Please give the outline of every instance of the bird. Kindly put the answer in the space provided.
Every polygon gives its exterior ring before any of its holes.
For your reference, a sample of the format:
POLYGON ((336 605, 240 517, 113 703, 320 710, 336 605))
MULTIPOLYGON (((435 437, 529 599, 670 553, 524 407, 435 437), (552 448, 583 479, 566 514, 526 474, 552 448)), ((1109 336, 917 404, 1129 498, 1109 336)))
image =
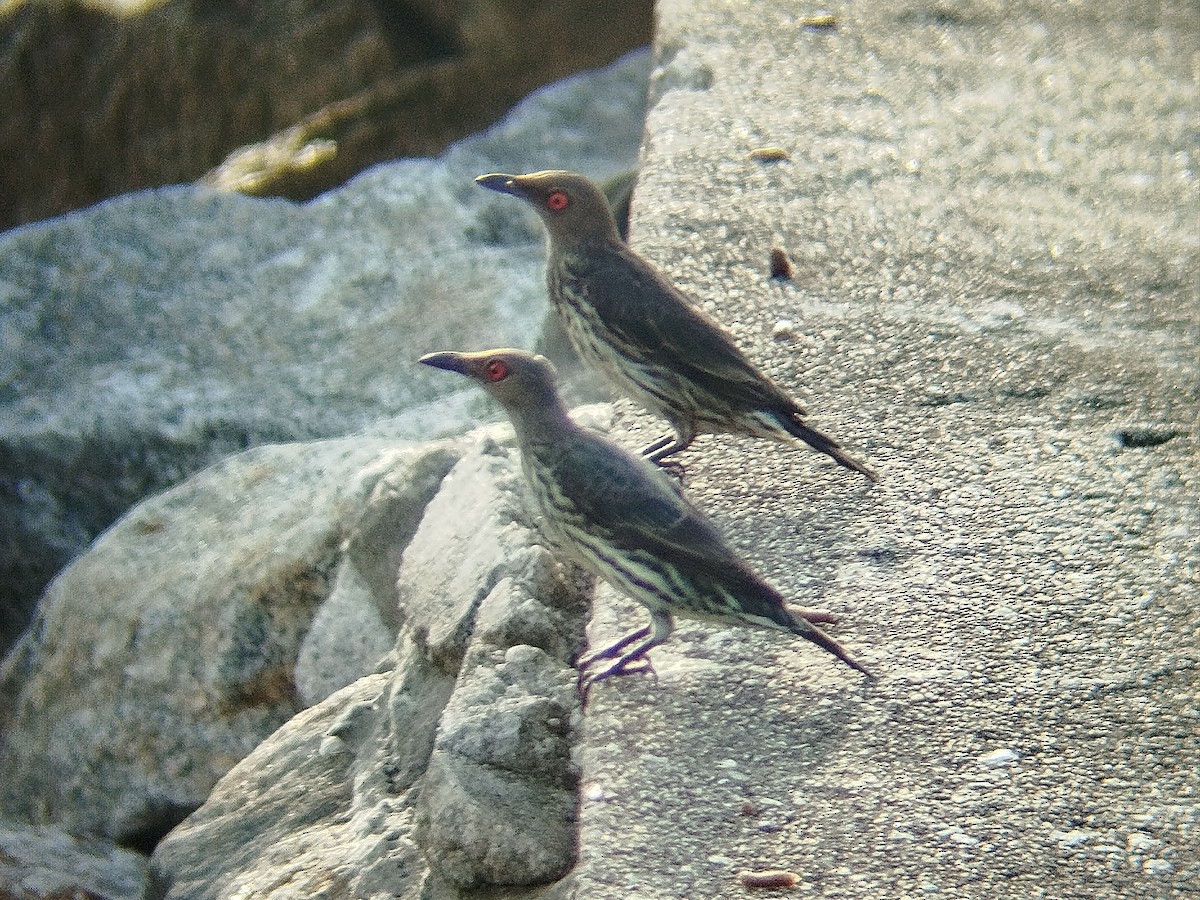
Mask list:
POLYGON ((656 463, 689 448, 699 433, 739 433, 799 445, 800 441, 833 458, 839 464, 877 482, 878 476, 871 468, 846 452, 837 440, 806 423, 807 411, 747 358, 726 330, 624 242, 602 191, 585 176, 569 171, 549 170, 522 175, 486 174, 475 179, 480 186, 524 200, 539 214, 549 235, 546 277, 551 304, 576 353, 625 394, 668 422, 675 433, 658 438, 641 452, 656 463))
POLYGON ((505 411, 513 424, 523 472, 536 508, 538 526, 552 548, 649 609, 650 624, 577 661, 585 689, 612 676, 653 670, 647 654, 671 636, 676 615, 778 630, 804 638, 871 678, 871 673, 813 621, 835 621, 831 613, 789 610, 780 591, 766 581, 733 549, 711 519, 689 501, 675 481, 651 461, 582 426, 571 418, 557 389, 555 368, 544 356, 508 348, 469 353, 446 351, 421 356, 420 363, 463 375, 480 385, 505 411))

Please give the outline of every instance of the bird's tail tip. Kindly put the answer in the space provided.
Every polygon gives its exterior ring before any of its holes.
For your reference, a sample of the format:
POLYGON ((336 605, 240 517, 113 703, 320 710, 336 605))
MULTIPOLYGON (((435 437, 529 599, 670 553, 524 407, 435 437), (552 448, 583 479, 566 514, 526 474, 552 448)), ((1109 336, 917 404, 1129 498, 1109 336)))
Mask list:
POLYGON ((863 665, 856 660, 845 660, 850 667, 861 673, 869 682, 877 682, 879 677, 874 672, 863 665))
POLYGON ((829 456, 841 466, 864 475, 870 482, 877 483, 881 480, 877 472, 865 463, 850 455, 837 440, 808 425, 800 413, 794 413, 782 420, 787 431, 794 437, 807 444, 814 449, 829 456))
POLYGON ((840 465, 846 468, 859 473, 866 477, 868 481, 875 483, 879 483, 880 477, 878 473, 871 467, 859 460, 839 450, 837 453, 828 454, 840 465))
POLYGON ((791 629, 796 633, 835 656, 849 667, 861 673, 870 681, 875 681, 878 677, 859 661, 836 640, 824 631, 802 617, 797 617, 791 629))

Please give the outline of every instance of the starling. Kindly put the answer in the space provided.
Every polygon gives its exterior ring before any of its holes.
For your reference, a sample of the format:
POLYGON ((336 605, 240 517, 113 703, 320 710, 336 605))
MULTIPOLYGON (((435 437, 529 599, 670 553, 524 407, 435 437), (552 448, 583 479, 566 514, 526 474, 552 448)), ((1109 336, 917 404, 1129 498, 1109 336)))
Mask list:
POLYGON ((796 444, 798 439, 875 482, 877 475, 867 466, 846 453, 836 440, 805 423, 806 411, 768 376, 756 368, 716 321, 696 306, 621 239, 604 195, 586 177, 566 171, 546 171, 526 175, 488 174, 475 179, 481 186, 525 200, 540 214, 549 234, 547 281, 553 307, 575 351, 626 394, 668 421, 676 434, 664 436, 644 449, 643 454, 657 462, 688 448, 700 432, 733 432, 796 444))
MULTIPOLYGON (((477 353, 438 352, 421 357, 421 363, 462 374, 476 381, 503 406, 514 426, 523 469, 540 516, 541 531, 557 550, 648 608, 652 623, 580 661, 581 672, 604 660, 609 663, 585 678, 584 687, 612 676, 650 669, 647 653, 672 634, 675 614, 787 631, 807 639, 868 676, 869 672, 838 643, 802 616, 789 611, 780 592, 766 582, 730 547, 713 523, 686 499, 673 481, 656 466, 572 421, 556 389, 554 368, 544 357, 517 350, 501 349, 477 353)), ((815 619, 830 621, 830 615, 807 613, 815 619)))

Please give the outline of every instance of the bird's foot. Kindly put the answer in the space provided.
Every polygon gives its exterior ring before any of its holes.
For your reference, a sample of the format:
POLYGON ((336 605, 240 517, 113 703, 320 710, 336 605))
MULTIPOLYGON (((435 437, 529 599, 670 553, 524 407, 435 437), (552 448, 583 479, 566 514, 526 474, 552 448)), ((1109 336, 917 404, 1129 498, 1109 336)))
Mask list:
POLYGON ((584 657, 577 662, 579 673, 578 687, 584 707, 592 685, 610 678, 630 674, 650 674, 657 680, 657 675, 648 656, 649 651, 664 642, 671 632, 672 619, 662 610, 652 613, 652 625, 643 627, 628 634, 614 644, 584 657), (594 673, 589 671, 598 661, 614 660, 594 673))
POLYGON ((684 447, 676 439, 669 435, 662 437, 645 447, 641 452, 642 457, 655 463, 658 467, 671 477, 677 480, 680 485, 684 484, 686 471, 683 465, 677 461, 665 458, 676 453, 684 447))
POLYGON ((651 661, 643 650, 638 650, 619 658, 613 663, 594 673, 586 674, 582 666, 580 672, 578 686, 582 702, 586 706, 592 686, 613 677, 637 674, 648 674, 652 676, 657 684, 657 674, 651 661))
POLYGON ((644 655, 630 654, 617 660, 612 664, 587 677, 588 682, 593 684, 614 677, 635 674, 651 674, 657 683, 657 674, 649 657, 644 655))
POLYGON ((642 456, 660 465, 667 457, 675 455, 688 449, 694 441, 695 434, 684 434, 678 436, 666 435, 649 444, 641 452, 642 456))
POLYGON ((686 469, 682 463, 674 460, 660 460, 655 463, 662 471, 670 477, 674 478, 681 486, 685 483, 686 469))

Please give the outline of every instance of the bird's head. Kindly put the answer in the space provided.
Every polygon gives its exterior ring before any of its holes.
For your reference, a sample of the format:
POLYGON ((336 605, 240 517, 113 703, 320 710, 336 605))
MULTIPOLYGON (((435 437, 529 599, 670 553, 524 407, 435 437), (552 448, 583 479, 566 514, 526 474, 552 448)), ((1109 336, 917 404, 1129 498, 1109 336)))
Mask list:
POLYGON ((505 348, 473 353, 447 351, 428 354, 418 361, 423 364, 461 374, 475 381, 502 405, 518 426, 525 420, 561 413, 562 407, 555 384, 557 375, 552 364, 543 356, 516 349, 505 348))
POLYGON ((619 232, 609 204, 604 194, 593 182, 581 175, 566 171, 551 170, 522 175, 492 174, 479 176, 475 183, 498 192, 510 194, 523 200, 535 209, 544 222, 553 242, 565 248, 590 239, 619 239, 619 232))

